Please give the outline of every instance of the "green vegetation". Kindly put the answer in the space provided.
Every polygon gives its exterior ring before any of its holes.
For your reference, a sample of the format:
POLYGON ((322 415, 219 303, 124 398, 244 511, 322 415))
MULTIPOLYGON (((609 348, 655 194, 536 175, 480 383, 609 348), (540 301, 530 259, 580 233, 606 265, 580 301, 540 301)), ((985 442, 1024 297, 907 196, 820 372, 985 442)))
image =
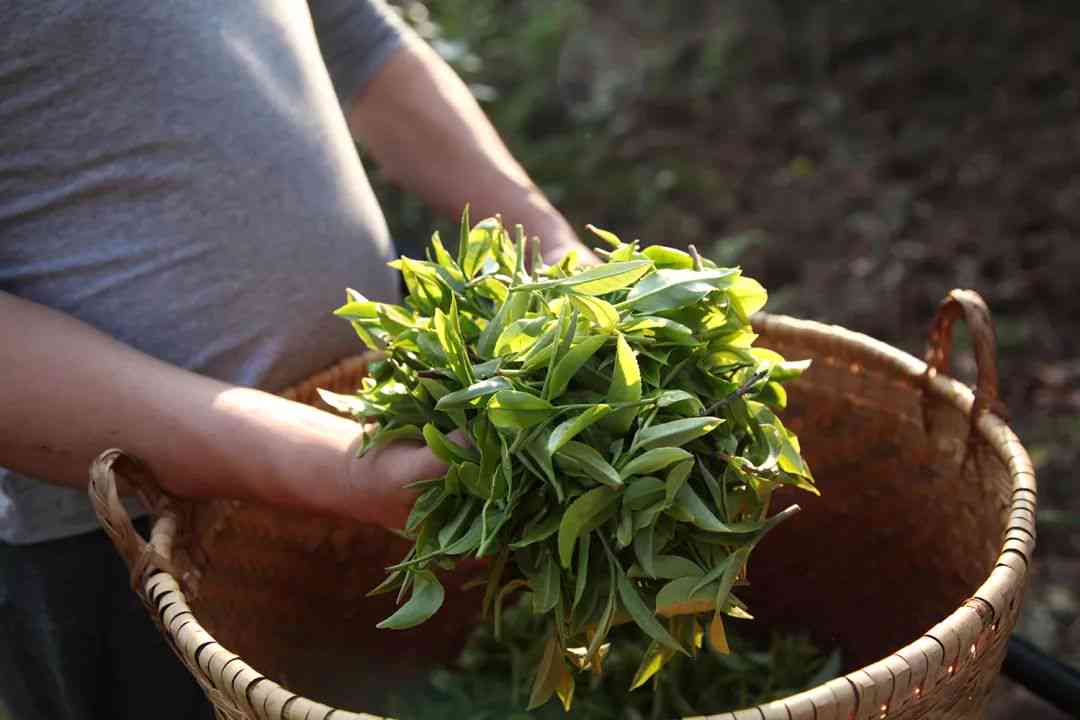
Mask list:
POLYGON ((774 633, 758 637, 735 630, 729 636, 732 654, 702 653, 694 659, 676 655, 663 673, 653 676, 651 692, 626 693, 649 642, 624 627, 614 629, 611 649, 603 661, 604 674, 590 675, 576 687, 573 709, 568 714, 558 703, 550 703, 529 713, 521 710, 530 692, 530 669, 538 664, 544 645, 536 641, 544 632, 544 619, 532 613, 527 601, 506 610, 501 640, 496 640, 490 627, 482 624, 473 632, 455 666, 433 670, 420 684, 394 694, 385 711, 402 720, 442 720, 452 718, 475 720, 561 720, 565 718, 586 718, 593 720, 657 720, 669 718, 710 715, 786 697, 830 680, 841 672, 840 653, 823 654, 803 635, 774 633))
POLYGON ((609 231, 592 229, 609 247, 600 266, 578 267, 574 253, 548 267, 535 251, 527 270, 525 232, 519 226, 515 243, 496 217, 471 226, 465 213, 455 258, 435 234, 427 260, 395 260, 409 292, 404 307, 375 302, 352 290, 337 315, 349 320, 367 347, 384 353, 355 397, 323 393, 323 399, 343 412, 380 421, 361 451, 398 438, 422 439, 450 468, 445 477, 424 482, 404 530, 414 545, 375 592, 397 591, 404 604, 379 627, 399 630, 422 624, 440 608, 445 595, 437 573, 466 556, 491 557, 484 607, 500 637, 502 606, 513 592, 528 590, 532 612, 544 620, 545 645, 534 669, 528 707, 539 707, 556 694, 569 710, 575 690, 574 670, 600 672, 612 627, 631 623, 649 642, 629 687, 639 687, 677 655, 697 655, 707 635, 714 651, 728 652, 723 616, 750 618, 747 607, 734 594, 755 544, 797 507, 769 515, 772 492, 783 483, 817 493, 797 440, 773 413, 787 402, 782 382, 800 375, 809 362, 790 362, 771 350, 756 348, 748 317, 766 304, 766 290, 736 268, 720 267, 695 252, 623 242, 609 231))

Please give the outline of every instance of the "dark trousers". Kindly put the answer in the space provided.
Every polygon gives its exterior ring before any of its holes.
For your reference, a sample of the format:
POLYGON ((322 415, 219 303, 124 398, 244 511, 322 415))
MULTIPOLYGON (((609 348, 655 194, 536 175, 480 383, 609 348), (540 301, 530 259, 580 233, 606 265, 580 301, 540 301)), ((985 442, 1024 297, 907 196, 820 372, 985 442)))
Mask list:
POLYGON ((23 547, 0 543, 0 720, 81 720, 147 718, 158 720, 208 720, 214 714, 201 690, 168 647, 130 586, 126 568, 104 533, 98 532, 23 547))

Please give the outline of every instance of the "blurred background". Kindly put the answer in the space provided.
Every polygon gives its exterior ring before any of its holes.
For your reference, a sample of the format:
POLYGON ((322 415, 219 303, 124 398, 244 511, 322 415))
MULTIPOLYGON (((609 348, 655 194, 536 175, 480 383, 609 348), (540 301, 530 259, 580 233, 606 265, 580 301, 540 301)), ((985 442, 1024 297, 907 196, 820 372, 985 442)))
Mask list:
MULTIPOLYGON (((466 80, 511 149, 573 225, 598 224, 624 237, 679 246, 691 243, 722 264, 739 264, 771 290, 769 310, 845 325, 921 356, 930 319, 939 300, 952 287, 974 288, 987 299, 996 320, 1003 395, 1014 427, 1033 456, 1039 480, 1039 547, 1018 634, 1072 666, 1080 669, 1080 322, 1080 2, 942 0, 731 0, 725 3, 677 0, 399 0, 395 4, 412 25, 466 80)), ((432 217, 417 200, 392 189, 369 160, 377 192, 402 253, 420 253, 434 227, 454 238, 455 225, 432 217)), ((1017 687, 1003 681, 992 717, 1063 717, 1017 687)), ((974 378, 971 355, 960 352, 958 374, 974 378)))

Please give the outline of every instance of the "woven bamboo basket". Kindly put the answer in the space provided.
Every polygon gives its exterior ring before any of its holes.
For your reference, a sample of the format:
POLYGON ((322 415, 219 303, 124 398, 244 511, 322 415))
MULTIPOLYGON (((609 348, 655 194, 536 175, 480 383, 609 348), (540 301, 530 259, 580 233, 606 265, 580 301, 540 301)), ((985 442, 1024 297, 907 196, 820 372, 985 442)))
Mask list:
MULTIPOLYGON (((762 344, 793 358, 813 358, 812 370, 790 386, 786 422, 797 432, 824 494, 820 499, 797 495, 805 511, 773 532, 754 555, 749 602, 761 622, 814 629, 819 637, 842 646, 851 671, 829 683, 770 704, 715 716, 716 720, 974 719, 982 716, 1019 610, 1035 540, 1036 484, 1028 454, 1006 424, 998 399, 993 330, 985 303, 971 291, 953 291, 943 302, 932 325, 925 363, 888 345, 842 328, 777 316, 760 316, 754 321, 762 344), (964 317, 974 343, 979 378, 974 392, 948 376, 952 325, 964 317)), ((364 597, 406 548, 399 539, 379 529, 232 501, 187 502, 162 494, 138 460, 110 449, 92 466, 90 493, 101 522, 131 568, 133 585, 176 653, 204 689, 221 720, 357 720, 374 707, 379 691, 431 663, 452 658, 474 622, 478 598, 469 592, 449 593, 447 605, 423 627, 402 633, 374 630, 374 623, 389 613, 388 599, 364 597), (117 482, 135 487, 156 517, 148 542, 137 535, 118 498, 117 482)), ((364 372, 365 361, 350 359, 285 394, 295 400, 317 404, 315 387, 351 391, 364 372)))

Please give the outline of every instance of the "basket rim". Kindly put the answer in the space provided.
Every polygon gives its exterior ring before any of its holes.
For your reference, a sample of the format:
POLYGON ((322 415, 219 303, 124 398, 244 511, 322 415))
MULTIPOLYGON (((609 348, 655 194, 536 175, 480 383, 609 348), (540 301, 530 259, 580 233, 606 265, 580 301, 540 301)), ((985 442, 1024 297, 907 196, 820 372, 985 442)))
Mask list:
MULTIPOLYGON (((838 718, 885 717, 885 710, 927 696, 932 688, 951 681, 961 666, 979 657, 1005 618, 1006 628, 1026 583, 1035 542, 1036 479, 1029 454, 1005 420, 992 412, 984 412, 971 425, 1005 465, 1013 482, 1008 519, 995 567, 966 601, 918 638, 881 659, 824 684, 770 703, 712 716, 707 720, 761 720, 775 717, 793 720, 812 720, 826 713, 838 718)), ((388 720, 378 716, 335 708, 297 694, 267 678, 216 641, 197 621, 177 578, 159 566, 144 576, 140 594, 176 651, 216 706, 272 720, 388 720)), ((901 350, 865 334, 834 325, 761 312, 754 317, 754 326, 776 336, 810 337, 883 372, 898 374, 970 417, 975 400, 974 393, 957 379, 929 370, 926 363, 901 350)), ((167 562, 180 519, 167 503, 153 523, 150 545, 167 562)), ((359 362, 353 356, 302 383, 306 387, 359 362)))

